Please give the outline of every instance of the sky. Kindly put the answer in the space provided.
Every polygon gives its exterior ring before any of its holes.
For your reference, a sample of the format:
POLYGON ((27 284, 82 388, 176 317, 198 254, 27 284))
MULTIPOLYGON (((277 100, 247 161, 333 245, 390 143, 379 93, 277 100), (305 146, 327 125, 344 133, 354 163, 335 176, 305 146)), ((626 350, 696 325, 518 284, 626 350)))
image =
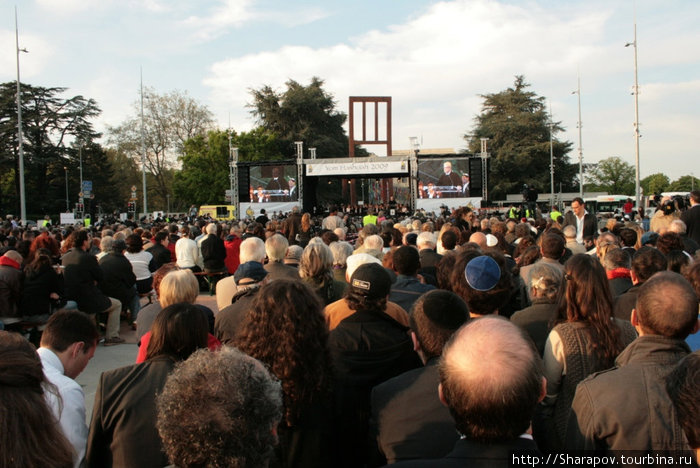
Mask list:
POLYGON ((20 54, 21 80, 36 86, 67 87, 66 96, 81 95, 95 99, 103 112, 95 123, 100 132, 135 115, 142 72, 143 84, 162 94, 178 89, 209 108, 220 127, 248 131, 256 124, 246 105, 251 102, 250 90, 267 85, 282 92, 288 79, 307 85, 314 75, 325 81, 324 89, 335 97, 338 109, 347 113, 349 96, 392 96, 393 149, 408 149, 410 137, 417 137, 423 148, 466 148, 463 135, 470 133, 483 102, 481 95, 502 91, 512 85, 516 75, 524 75, 533 92, 546 97, 554 118, 566 129, 555 136, 572 142, 571 162, 579 161, 577 80, 580 76, 583 161, 590 164, 615 155, 634 165, 634 48, 624 46, 634 40, 635 16, 637 26, 641 178, 661 171, 673 180, 689 173, 700 176, 697 139, 700 122, 700 2, 696 0, 526 0, 459 0, 438 2, 421 0, 292 0, 16 0, 1 0, 0 11, 0 81, 16 81, 15 11, 17 7, 20 46, 30 52, 20 54))

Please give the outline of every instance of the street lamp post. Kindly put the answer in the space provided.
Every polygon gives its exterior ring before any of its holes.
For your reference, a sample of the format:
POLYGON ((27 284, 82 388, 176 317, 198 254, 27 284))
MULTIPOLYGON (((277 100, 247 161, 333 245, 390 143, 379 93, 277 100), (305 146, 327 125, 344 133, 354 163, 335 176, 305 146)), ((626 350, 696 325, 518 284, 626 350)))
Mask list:
POLYGON ((143 201, 143 215, 146 216, 148 211, 147 210, 147 196, 146 173, 146 152, 145 135, 144 116, 143 103, 144 97, 143 92, 143 88, 142 69, 141 72, 140 95, 141 126, 141 141, 142 157, 141 155, 142 163, 142 179, 143 201))
POLYGON ((550 136, 550 187, 551 191, 550 196, 550 212, 552 207, 554 204, 554 167, 553 144, 553 137, 554 125, 552 112, 551 107, 551 101, 550 104, 550 114, 549 118, 550 136))
POLYGON ((18 135, 19 175, 20 195, 20 217, 23 223, 26 223, 26 200, 25 191, 24 168, 23 141, 22 124, 21 93, 19 56, 21 51, 27 53, 27 49, 20 49, 19 45, 18 36, 17 8, 15 6, 16 45, 16 57, 17 79, 17 99, 18 135))
POLYGON ((68 169, 65 165, 64 168, 65 174, 66 194, 66 212, 70 212, 69 197, 68 178, 68 169))
POLYGON ((636 18, 635 16, 634 29, 634 38, 633 42, 625 44, 625 47, 633 46, 634 50, 634 66, 635 80, 634 84, 635 110, 635 120, 634 124, 635 138, 635 201, 637 209, 641 208, 640 199, 640 154, 639 141, 640 137, 639 122, 639 118, 638 97, 639 93, 638 78, 638 53, 636 27, 636 18))
POLYGON ((572 94, 577 94, 578 100, 578 118, 577 125, 579 137, 579 144, 578 148, 579 160, 579 196, 583 198, 584 183, 583 166, 583 159, 582 136, 582 129, 581 106, 580 76, 579 74, 578 79, 578 83, 577 90, 572 92, 572 94))

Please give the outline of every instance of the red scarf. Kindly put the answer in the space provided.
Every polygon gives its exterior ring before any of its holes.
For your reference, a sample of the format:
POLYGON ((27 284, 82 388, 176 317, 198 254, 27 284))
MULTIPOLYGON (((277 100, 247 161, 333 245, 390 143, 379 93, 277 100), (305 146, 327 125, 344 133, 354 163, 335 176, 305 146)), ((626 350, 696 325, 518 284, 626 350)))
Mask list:
POLYGON ((20 264, 10 258, 6 256, 1 256, 0 259, 0 265, 9 266, 14 268, 18 270, 20 270, 20 264))
POLYGON ((615 268, 617 269, 611 270, 606 272, 608 280, 610 280, 618 278, 631 278, 630 271, 630 269, 624 268, 615 268))

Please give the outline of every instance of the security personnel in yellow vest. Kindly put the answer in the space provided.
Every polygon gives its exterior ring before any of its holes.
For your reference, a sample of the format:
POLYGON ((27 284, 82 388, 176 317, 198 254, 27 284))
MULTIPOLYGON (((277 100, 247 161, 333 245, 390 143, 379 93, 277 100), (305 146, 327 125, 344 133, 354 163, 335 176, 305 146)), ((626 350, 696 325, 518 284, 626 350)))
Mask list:
POLYGON ((369 224, 373 224, 376 225, 378 217, 370 210, 367 215, 363 217, 363 226, 365 226, 369 224))
POLYGON ((549 215, 552 220, 556 222, 558 218, 563 216, 561 212, 559 211, 557 206, 555 205, 554 204, 551 208, 550 215, 549 215))

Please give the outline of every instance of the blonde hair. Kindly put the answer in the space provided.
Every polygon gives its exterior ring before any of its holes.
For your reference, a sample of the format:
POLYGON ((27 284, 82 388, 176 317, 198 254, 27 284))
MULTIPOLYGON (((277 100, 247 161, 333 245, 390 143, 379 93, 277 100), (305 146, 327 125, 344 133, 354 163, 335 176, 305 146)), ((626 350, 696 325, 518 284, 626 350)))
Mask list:
POLYGON ((160 285, 160 292, 159 301, 162 309, 172 304, 185 302, 186 303, 194 304, 199 293, 199 284, 193 272, 188 269, 183 269, 170 272, 163 279, 160 285))

